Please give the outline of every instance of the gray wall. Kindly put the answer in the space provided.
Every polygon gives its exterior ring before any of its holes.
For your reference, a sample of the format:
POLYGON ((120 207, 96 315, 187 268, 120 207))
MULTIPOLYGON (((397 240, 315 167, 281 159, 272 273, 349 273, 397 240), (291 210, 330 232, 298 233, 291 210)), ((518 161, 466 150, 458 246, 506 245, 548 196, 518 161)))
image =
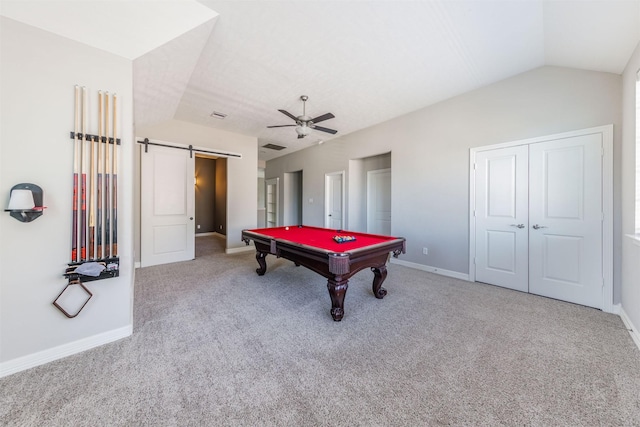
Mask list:
POLYGON ((6 204, 11 186, 23 182, 31 182, 42 187, 47 208, 41 217, 30 223, 19 222, 3 212, 0 217, 0 375, 74 353, 130 334, 132 330, 133 280, 132 206, 133 190, 133 137, 132 62, 126 59, 0 16, 0 96, 2 113, 0 119, 0 200, 6 204), (118 121, 122 141, 118 155, 118 247, 120 258, 120 277, 86 283, 94 296, 76 318, 68 319, 52 303, 68 282, 61 276, 71 258, 71 221, 73 161, 73 141, 68 138, 74 127, 74 88, 76 84, 87 87, 87 134, 97 134, 97 94, 99 90, 118 94, 118 121))
MULTIPOLYGON (((407 254, 402 256, 403 260, 453 272, 468 274, 469 256, 469 148, 482 146, 609 124, 614 124, 614 260, 614 301, 620 301, 620 169, 621 75, 554 67, 542 67, 386 122, 271 161, 267 162, 267 176, 278 177, 289 171, 305 169, 303 195, 305 224, 323 226, 323 203, 308 204, 308 198, 324 201, 324 173, 349 169, 352 160, 391 152, 392 176, 392 234, 407 238, 407 254), (422 255, 421 247, 429 247, 429 256, 422 255)), ((351 195, 352 187, 348 182, 347 207, 349 212, 360 199, 351 195)))

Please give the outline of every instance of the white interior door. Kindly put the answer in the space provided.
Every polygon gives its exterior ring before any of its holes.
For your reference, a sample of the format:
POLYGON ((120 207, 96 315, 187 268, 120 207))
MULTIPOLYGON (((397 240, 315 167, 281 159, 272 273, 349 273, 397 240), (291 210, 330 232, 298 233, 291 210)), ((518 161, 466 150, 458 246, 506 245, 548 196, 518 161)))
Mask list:
POLYGON ((476 201, 475 205, 476 237, 476 280, 517 290, 527 292, 528 286, 528 146, 519 146, 479 152, 476 156, 476 201))
POLYGON ((603 252, 602 155, 602 134, 591 134, 531 145, 529 154, 531 171, 529 181, 530 207, 530 272, 529 289, 531 293, 599 308, 602 302, 603 272, 603 252))
POLYGON ((367 172, 367 232, 372 234, 391 235, 391 169, 381 169, 367 172))
POLYGON ((475 228, 476 256, 475 273, 476 280, 596 308, 602 308, 604 279, 603 222, 603 133, 587 133, 522 145, 477 152, 475 158, 475 228))
POLYGON ((190 157, 189 151, 149 145, 148 152, 141 152, 141 266, 145 267, 155 265, 194 259, 195 232, 194 221, 194 191, 195 159, 190 157))
POLYGON ((343 228, 343 206, 344 202, 343 191, 343 172, 325 174, 325 227, 338 230, 343 228))

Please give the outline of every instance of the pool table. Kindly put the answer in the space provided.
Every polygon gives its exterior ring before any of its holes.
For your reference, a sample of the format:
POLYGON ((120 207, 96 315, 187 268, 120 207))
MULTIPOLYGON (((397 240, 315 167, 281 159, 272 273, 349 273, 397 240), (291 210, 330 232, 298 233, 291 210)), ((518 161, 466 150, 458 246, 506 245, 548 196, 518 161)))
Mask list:
POLYGON ((270 254, 293 261, 296 266, 302 265, 328 279, 327 285, 332 304, 331 313, 334 321, 341 321, 344 315, 344 300, 348 285, 349 278, 364 268, 371 268, 374 274, 372 289, 375 297, 381 299, 388 293, 382 286, 387 274, 386 264, 390 253, 397 257, 406 251, 406 240, 402 238, 299 225, 292 226, 242 230, 242 240, 248 245, 252 240, 256 248, 256 258, 259 265, 256 271, 261 277, 266 271, 266 256, 270 254), (334 236, 347 236, 355 238, 355 240, 337 243, 334 236))

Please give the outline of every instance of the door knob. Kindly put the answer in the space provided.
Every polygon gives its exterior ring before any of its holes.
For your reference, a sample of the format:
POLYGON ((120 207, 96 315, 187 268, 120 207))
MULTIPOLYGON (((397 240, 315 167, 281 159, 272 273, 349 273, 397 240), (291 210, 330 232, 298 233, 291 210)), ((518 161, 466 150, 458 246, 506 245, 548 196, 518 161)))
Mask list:
POLYGON ((523 224, 510 224, 510 226, 519 228, 520 229, 525 228, 525 225, 523 224))
POLYGON ((541 226, 537 224, 535 224, 531 227, 536 230, 544 228, 549 228, 545 226, 541 226))
POLYGON ((193 217, 190 217, 190 220, 193 220, 193 217))

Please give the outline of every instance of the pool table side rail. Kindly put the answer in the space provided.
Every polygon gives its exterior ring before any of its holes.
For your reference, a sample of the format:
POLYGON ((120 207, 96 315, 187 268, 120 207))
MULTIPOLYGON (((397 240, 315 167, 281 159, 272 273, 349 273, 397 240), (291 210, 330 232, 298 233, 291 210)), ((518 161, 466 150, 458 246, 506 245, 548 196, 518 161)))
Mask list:
MULTIPOLYGON (((397 258, 400 253, 406 253, 406 240, 403 238, 396 238, 379 243, 343 252, 337 252, 299 243, 284 239, 275 238, 247 230, 243 230, 242 235, 242 239, 248 246, 250 240, 260 244, 260 246, 269 248, 269 253, 281 258, 281 252, 285 251, 289 254, 293 255, 299 260, 298 256, 302 256, 306 257, 308 261, 314 260, 328 265, 328 271, 333 274, 342 275, 349 273, 352 274, 363 268, 359 267, 354 271, 351 267, 356 266, 361 259, 383 247, 389 247, 388 253, 393 252, 393 256, 397 258)), ((289 259, 288 255, 283 257, 289 259)), ((257 250, 261 249, 256 245, 257 250)), ((313 270, 322 273, 314 268, 313 270)))
POLYGON ((260 233, 261 230, 272 230, 276 229, 285 230, 288 228, 298 228, 303 229, 308 231, 315 230, 321 232, 326 232, 330 230, 335 233, 342 234, 352 235, 356 237, 359 236, 365 236, 377 238, 387 241, 392 240, 394 237, 379 234, 362 232, 349 230, 335 229, 329 229, 320 227, 304 225, 299 225, 297 226, 282 226, 265 228, 249 229, 244 229, 244 231, 260 234, 261 235, 270 236, 277 239, 282 239, 285 238, 277 234, 273 235, 265 233, 260 233))
MULTIPOLYGON (((242 230, 242 240, 248 245, 250 240, 259 241, 270 246, 270 253, 276 255, 276 242, 285 243, 294 246, 304 248, 318 252, 322 252, 328 255, 332 255, 336 256, 345 255, 355 256, 362 252, 366 252, 377 249, 384 246, 391 246, 395 247, 400 242, 402 247, 394 249, 390 249, 389 252, 397 250, 401 251, 402 254, 406 253, 406 239, 402 238, 395 238, 379 243, 342 252, 338 252, 309 245, 281 238, 276 238, 246 230, 242 230)), ((400 251, 398 254, 394 254, 395 258, 399 255, 400 251)))

